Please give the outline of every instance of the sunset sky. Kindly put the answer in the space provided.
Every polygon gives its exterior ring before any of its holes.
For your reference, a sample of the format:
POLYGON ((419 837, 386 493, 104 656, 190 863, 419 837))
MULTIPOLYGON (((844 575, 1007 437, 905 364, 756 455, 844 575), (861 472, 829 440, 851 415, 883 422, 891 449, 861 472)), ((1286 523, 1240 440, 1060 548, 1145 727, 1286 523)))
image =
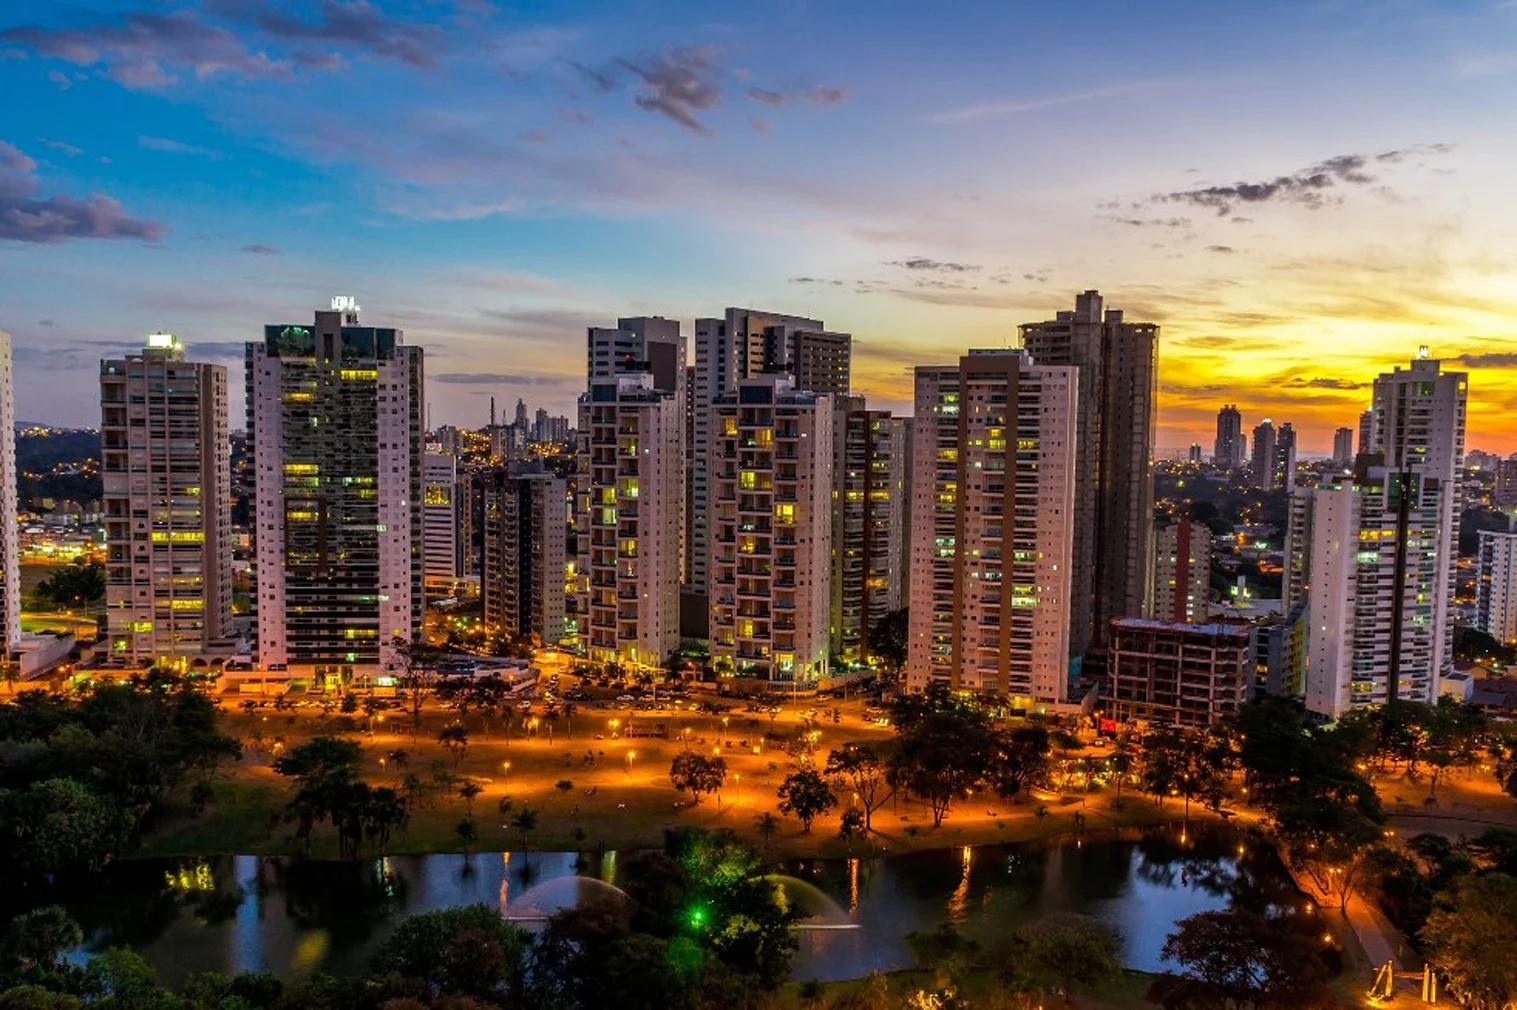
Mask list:
POLYGON ((267 322, 302 321, 337 292, 358 295, 367 323, 399 326, 428 352, 428 395, 436 423, 483 423, 489 396, 568 413, 584 378, 584 327, 642 313, 692 319, 743 304, 814 317, 855 335, 854 385, 885 407, 909 403, 910 366, 951 360, 966 347, 1014 343, 1017 323, 1046 318, 1092 286, 1133 318, 1161 322, 1161 448, 1212 442, 1217 407, 1238 402, 1247 428, 1264 416, 1297 424, 1305 450, 1327 451, 1333 427, 1355 424, 1374 374, 1410 359, 1421 344, 1471 376, 1469 447, 1517 452, 1517 3, 1400 0, 1249 3, 521 2, 474 0, 205 0, 201 3, 7 0, 0 18, 0 324, 16 341, 18 418, 66 424, 97 423, 96 361, 164 328, 234 370, 234 427, 241 424, 240 346, 267 322))

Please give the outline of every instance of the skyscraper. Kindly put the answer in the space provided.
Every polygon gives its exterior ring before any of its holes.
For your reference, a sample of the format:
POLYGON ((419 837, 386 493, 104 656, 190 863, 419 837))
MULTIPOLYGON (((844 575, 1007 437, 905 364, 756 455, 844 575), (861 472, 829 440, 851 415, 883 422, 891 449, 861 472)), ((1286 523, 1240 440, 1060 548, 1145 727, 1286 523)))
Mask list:
POLYGON ((1102 645, 1111 618, 1145 614, 1152 585, 1153 486, 1151 466, 1156 428, 1158 325, 1125 321, 1120 310, 1104 310, 1100 293, 1091 289, 1078 295, 1075 311, 1060 311, 1054 320, 1020 326, 1021 342, 1037 365, 1079 367, 1075 430, 1076 445, 1073 585, 1063 604, 1073 608, 1069 646, 1073 655, 1082 655, 1089 647, 1102 645))
POLYGON ((711 412, 715 429, 711 458, 710 646, 714 664, 730 664, 730 672, 777 682, 810 683, 827 675, 830 661, 829 619, 830 613, 833 438, 833 399, 828 395, 796 390, 782 377, 767 375, 740 380, 736 390, 718 397, 711 412))
POLYGON ((567 524, 567 481, 546 472, 515 474, 499 468, 479 474, 484 500, 483 528, 485 548, 480 580, 485 624, 512 637, 537 636, 543 643, 554 644, 565 638, 566 628, 567 524))
POLYGON ((1230 471, 1242 466, 1244 461, 1241 413, 1234 404, 1227 404, 1218 412, 1213 457, 1213 464, 1219 468, 1230 471))
POLYGON ((9 659, 9 652, 20 640, 21 586, 19 572, 19 542, 14 397, 11 335, 0 330, 0 634, 9 659))
POLYGON ((1498 462, 1495 469, 1495 482, 1493 490, 1493 500, 1498 507, 1509 508, 1517 505, 1517 453, 1498 462))
POLYGON ((1278 490, 1277 451, 1277 432, 1271 419, 1266 418, 1253 428, 1251 469, 1254 486, 1260 490, 1269 491, 1278 490))
POLYGON ((704 594, 708 585, 710 559, 708 481, 712 433, 710 411, 717 398, 733 391, 740 380, 774 371, 776 350, 793 351, 793 341, 787 346, 783 336, 799 331, 825 333, 822 321, 757 310, 728 308, 723 319, 707 318, 695 321, 695 380, 693 390, 693 471, 690 481, 685 574, 689 591, 704 594))
POLYGON ((1479 534, 1476 626, 1502 644, 1517 643, 1517 532, 1499 532, 1482 530, 1479 534))
POLYGON ((151 334, 140 353, 101 362, 102 476, 107 546, 107 633, 112 654, 134 665, 198 654, 230 631, 232 591, 231 489, 227 375, 225 366, 186 361, 182 344, 171 334, 151 334))
POLYGON ((1273 489, 1289 493, 1294 490, 1296 479, 1297 449, 1296 434, 1292 424, 1288 422, 1282 424, 1276 431, 1275 457, 1273 462, 1274 476, 1273 489))
POLYGON ((1159 528, 1155 537, 1156 550, 1153 616, 1160 621, 1202 623, 1207 620, 1210 595, 1211 557, 1211 530, 1203 523, 1183 519, 1159 528))
POLYGON ((1341 427, 1335 430, 1333 446, 1333 464, 1341 469, 1348 469, 1352 467, 1354 459, 1354 430, 1347 427, 1341 427))
POLYGON ((317 311, 313 324, 266 325, 263 342, 247 344, 248 429, 255 460, 255 522, 258 662, 268 667, 310 670, 316 677, 363 675, 401 666, 395 640, 414 641, 419 634, 423 607, 422 502, 423 355, 420 348, 405 346, 399 329, 360 326, 355 300, 340 295, 330 311, 317 311))
POLYGON ((678 321, 659 317, 625 317, 619 319, 615 328, 589 328, 587 332, 587 380, 622 374, 650 373, 654 378, 654 388, 682 394, 685 388, 686 344, 678 321))
POLYGON ((1367 453, 1372 451, 1373 431, 1373 425, 1374 415, 1372 410, 1366 410, 1361 413, 1359 420, 1357 449, 1357 453, 1367 453))
POLYGON ((907 687, 917 692, 936 682, 957 690, 1004 693, 1023 705, 1068 701, 1072 596, 1071 560, 1074 552, 1079 378, 1075 367, 1036 365, 1024 351, 971 351, 955 365, 916 368, 912 474, 907 687))
POLYGON ((576 616, 581 639, 593 662, 615 662, 636 667, 658 667, 678 645, 682 492, 684 486, 683 409, 674 392, 658 389, 650 372, 595 378, 581 398, 579 431, 581 467, 576 491, 577 595, 576 616))
POLYGON ((1438 695, 1440 678, 1452 670, 1452 615, 1467 383, 1465 373, 1447 372, 1423 348, 1409 368, 1382 374, 1374 381, 1372 452, 1358 456, 1354 474, 1300 493, 1292 515, 1291 549, 1308 551, 1303 573, 1308 606, 1306 702, 1309 710, 1333 719, 1351 707, 1397 699, 1431 701, 1438 695))
POLYGON ((835 400, 833 448, 831 623, 832 652, 849 661, 867 660, 871 653, 871 633, 890 611, 901 607, 902 568, 902 495, 904 464, 900 429, 889 411, 868 409, 863 397, 849 396, 835 400))

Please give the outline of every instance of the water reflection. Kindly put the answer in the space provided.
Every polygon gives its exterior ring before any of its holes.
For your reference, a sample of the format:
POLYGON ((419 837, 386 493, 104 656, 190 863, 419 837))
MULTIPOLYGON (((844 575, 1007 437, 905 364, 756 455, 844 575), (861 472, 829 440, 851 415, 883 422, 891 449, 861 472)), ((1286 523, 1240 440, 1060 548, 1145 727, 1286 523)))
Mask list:
MULTIPOLYGON (((1159 950, 1174 921, 1195 912, 1232 905, 1262 910, 1300 900, 1271 847, 1229 829, 1193 827, 1183 835, 1177 828, 1135 830, 1115 836, 913 853, 878 859, 800 860, 775 867, 789 895, 831 928, 799 933, 795 978, 837 979, 910 965, 903 936, 951 921, 995 957, 1022 923, 1056 912, 1081 912, 1109 921, 1123 932, 1125 962, 1150 971, 1160 965, 1159 950)), ((489 903, 506 915, 521 914, 535 894, 567 889, 580 893, 620 883, 615 852, 416 856, 338 863, 244 856, 200 860, 119 862, 91 885, 34 896, 39 903, 62 902, 83 926, 91 952, 122 944, 138 948, 171 984, 198 970, 357 973, 404 914, 477 902, 489 903)))

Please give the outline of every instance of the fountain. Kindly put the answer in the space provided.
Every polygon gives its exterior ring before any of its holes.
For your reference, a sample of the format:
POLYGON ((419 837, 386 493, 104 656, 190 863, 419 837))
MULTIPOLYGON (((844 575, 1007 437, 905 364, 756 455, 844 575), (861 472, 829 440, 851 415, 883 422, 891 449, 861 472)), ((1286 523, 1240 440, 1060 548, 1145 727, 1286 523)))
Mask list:
POLYGON ((774 884, 777 902, 784 908, 795 910, 803 917, 790 928, 800 931, 825 931, 858 930, 862 927, 833 899, 814 884, 793 876, 778 874, 769 874, 761 878, 774 884))
POLYGON ((628 895, 620 888, 597 878, 580 875, 569 875, 550 879, 530 888, 510 902, 504 913, 505 920, 516 923, 543 923, 559 911, 595 900, 613 897, 625 901, 628 895))

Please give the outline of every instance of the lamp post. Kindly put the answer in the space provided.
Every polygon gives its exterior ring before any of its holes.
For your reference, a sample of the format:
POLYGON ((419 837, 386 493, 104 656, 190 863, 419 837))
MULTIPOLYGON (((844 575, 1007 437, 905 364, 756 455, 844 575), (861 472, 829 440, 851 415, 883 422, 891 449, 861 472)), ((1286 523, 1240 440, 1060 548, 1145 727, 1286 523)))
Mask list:
POLYGON ((630 778, 631 768, 636 756, 635 751, 630 750, 626 753, 625 760, 625 765, 626 773, 630 778))

